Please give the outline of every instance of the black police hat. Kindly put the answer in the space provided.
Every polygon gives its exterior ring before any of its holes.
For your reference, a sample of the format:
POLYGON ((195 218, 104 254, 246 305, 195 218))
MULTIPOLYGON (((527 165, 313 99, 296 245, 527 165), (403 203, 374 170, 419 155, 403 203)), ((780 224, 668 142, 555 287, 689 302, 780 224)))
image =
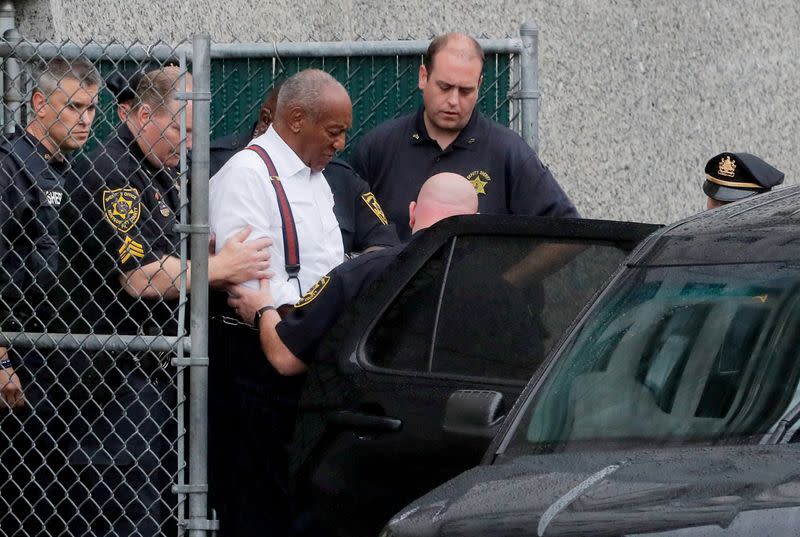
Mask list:
POLYGON ((106 78, 106 86, 110 92, 114 95, 118 103, 124 103, 135 99, 135 91, 142 76, 147 73, 165 67, 178 65, 177 60, 170 59, 162 63, 160 62, 150 62, 137 68, 123 71, 116 70, 106 78))
POLYGON ((706 180, 703 185, 703 190, 710 198, 723 202, 733 202, 760 193, 769 191, 773 187, 783 182, 784 174, 758 157, 747 153, 732 153, 726 152, 718 155, 709 160, 705 168, 706 180))

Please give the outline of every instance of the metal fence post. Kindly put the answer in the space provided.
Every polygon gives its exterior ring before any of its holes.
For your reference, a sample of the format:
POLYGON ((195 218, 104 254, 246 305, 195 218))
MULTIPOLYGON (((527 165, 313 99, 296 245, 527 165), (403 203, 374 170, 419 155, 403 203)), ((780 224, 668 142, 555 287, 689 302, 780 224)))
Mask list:
POLYGON ((535 25, 528 23, 523 23, 520 28, 520 35, 522 43, 522 49, 520 53, 521 88, 518 95, 521 102, 521 124, 522 138, 538 153, 539 145, 538 123, 539 103, 539 77, 538 54, 538 29, 535 25))
POLYGON ((3 129, 4 133, 9 135, 14 133, 17 125, 21 125, 21 113, 23 94, 21 87, 22 81, 19 61, 14 55, 14 50, 21 40, 21 35, 15 28, 11 28, 3 33, 4 38, 11 47, 10 53, 3 62, 3 129))
POLYGON ((207 466, 208 446, 208 283, 208 210, 210 123, 210 34, 202 34, 193 36, 193 86, 191 91, 193 123, 192 174, 191 211, 192 293, 190 319, 191 352, 189 419, 189 518, 186 526, 191 537, 202 537, 217 528, 215 522, 208 520, 208 470, 207 466))

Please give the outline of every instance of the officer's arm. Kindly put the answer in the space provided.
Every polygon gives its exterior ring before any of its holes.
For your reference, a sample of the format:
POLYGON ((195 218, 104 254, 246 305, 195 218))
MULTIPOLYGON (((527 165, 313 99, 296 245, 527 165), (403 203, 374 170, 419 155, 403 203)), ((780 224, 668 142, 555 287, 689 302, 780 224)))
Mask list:
MULTIPOLYGON (((208 267, 209 286, 218 288, 234 285, 253 279, 269 278, 269 247, 271 240, 265 237, 245 243, 251 231, 251 227, 246 227, 232 236, 225 244, 218 254, 209 256, 208 267)), ((182 272, 180 260, 172 256, 163 256, 158 260, 125 272, 120 278, 120 282, 126 292, 132 296, 149 299, 166 298, 170 299, 179 297, 180 276, 182 272)), ((189 262, 186 272, 187 290, 191 290, 191 262, 189 262)))
POLYGON ((278 335, 276 329, 277 324, 282 320, 276 310, 269 310, 260 318, 259 329, 259 335, 262 349, 273 367, 283 376, 288 376, 300 374, 307 370, 307 365, 293 354, 283 342, 278 335))
MULTIPOLYGON (((277 333, 276 327, 281 321, 280 316, 275 309, 265 311, 259 322, 259 334, 262 350, 270 363, 279 374, 289 376, 304 373, 307 369, 307 365, 301 360, 286 346, 277 333)), ((256 312, 264 306, 273 304, 274 300, 268 280, 261 280, 258 291, 242 286, 238 286, 229 290, 228 303, 245 322, 253 322, 256 312)))

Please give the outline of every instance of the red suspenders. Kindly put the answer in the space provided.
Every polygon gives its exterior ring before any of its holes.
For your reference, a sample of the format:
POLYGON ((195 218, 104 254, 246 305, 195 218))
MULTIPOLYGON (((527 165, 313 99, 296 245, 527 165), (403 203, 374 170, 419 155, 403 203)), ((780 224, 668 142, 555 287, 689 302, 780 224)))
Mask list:
POLYGON ((268 153, 260 146, 254 144, 245 148, 258 154, 267 167, 271 182, 276 193, 277 201, 282 222, 282 230, 283 236, 285 269, 289 279, 296 278, 301 294, 300 283, 298 277, 300 269, 299 248, 296 228, 290 204, 279 178, 277 171, 268 153))

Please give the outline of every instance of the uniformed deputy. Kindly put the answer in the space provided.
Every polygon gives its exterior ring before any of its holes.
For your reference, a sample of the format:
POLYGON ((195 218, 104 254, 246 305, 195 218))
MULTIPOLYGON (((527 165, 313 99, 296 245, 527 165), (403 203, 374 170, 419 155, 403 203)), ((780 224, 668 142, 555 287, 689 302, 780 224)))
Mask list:
MULTIPOLYGON (((333 209, 333 196, 322 172, 336 152, 343 150, 346 133, 352 122, 351 102, 345 88, 326 72, 310 69, 299 72, 286 80, 280 90, 275 117, 266 132, 251 141, 253 148, 237 152, 212 179, 210 187, 209 220, 218 243, 248 224, 253 228, 252 237, 270 237, 273 241, 270 258, 275 306, 289 308, 322 276, 344 260, 342 239, 333 209), (268 160, 275 166, 274 174, 269 171, 268 160), (295 262, 290 262, 289 255, 296 255, 295 262)), ((263 357, 257 336, 250 323, 228 324, 235 314, 213 316, 210 328, 210 362, 228 357, 231 375, 229 388, 214 389, 212 396, 223 398, 226 433, 212 433, 229 439, 220 449, 227 478, 218 507, 224 536, 255 536, 286 535, 289 520, 287 443, 291 440, 301 380, 282 378, 263 357)), ((244 284, 258 289, 258 279, 244 284)), ((213 382, 220 380, 218 374, 210 372, 213 382)))
POLYGON ((724 152, 714 157, 707 162, 705 169, 706 178, 703 184, 703 190, 707 197, 707 209, 711 209, 758 194, 770 191, 773 187, 782 183, 784 179, 783 173, 758 157, 747 153, 734 153, 724 152))
MULTIPOLYGON (((333 324, 364 288, 372 282, 394 261, 405 246, 398 246, 369 253, 344 263, 321 278, 302 298, 285 318, 281 319, 272 305, 271 284, 268 280, 261 280, 259 290, 237 286, 229 290, 229 304, 244 321, 252 322, 259 331, 261 346, 269 362, 281 375, 296 375, 305 371, 312 360, 321 341, 333 324)), ((450 216, 477 213, 478 197, 471 184, 462 176, 447 172, 434 175, 423 184, 416 201, 411 201, 408 208, 409 224, 412 234, 450 216)))
POLYGON ((351 161, 356 172, 368 182, 386 212, 389 221, 395 223, 401 240, 410 236, 405 220, 405 211, 409 202, 415 198, 423 181, 435 173, 446 171, 458 173, 469 179, 478 193, 480 213, 521 214, 561 217, 578 217, 577 210, 536 154, 517 134, 484 116, 475 109, 482 77, 484 54, 478 43, 464 34, 446 34, 432 40, 419 71, 419 87, 422 91, 423 106, 415 113, 385 122, 368 133, 358 145, 351 161))
MULTIPOLYGON (((82 147, 89 138, 102 79, 88 60, 57 58, 32 66, 31 77, 35 85, 30 100, 32 114, 26 130, 6 138, 0 144, 0 324, 1 331, 65 332, 68 321, 77 315, 70 301, 71 295, 63 276, 71 261, 61 249, 67 233, 68 214, 72 205, 64 183, 74 175, 68 154, 82 147)), ((47 353, 36 349, 22 353, 0 348, 0 385, 2 397, 2 466, 8 470, 0 491, 0 508, 5 514, 2 524, 4 534, 60 534, 64 531, 63 520, 76 514, 69 511, 69 495, 57 514, 52 496, 64 497, 63 487, 70 479, 57 476, 65 464, 63 456, 75 440, 68 426, 74 415, 67 393, 74 381, 71 366, 82 354, 76 353, 65 356, 62 351, 47 353), (21 383, 14 370, 24 378, 25 395, 21 383), (8 414, 8 408, 17 409, 13 415, 8 414)))
MULTIPOLYGON (((361 253, 379 247, 387 247, 397 245, 399 241, 393 224, 389 223, 377 199, 369 190, 369 185, 357 175, 351 166, 344 160, 334 157, 323 170, 323 174, 333 194, 334 202, 333 210, 340 227, 345 254, 361 253)), ((267 96, 261 106, 256 124, 246 132, 229 135, 212 142, 210 148, 210 175, 213 176, 235 154, 247 146, 250 140, 263 134, 270 125, 275 114, 279 90, 282 83, 278 82, 267 96)))
MULTIPOLYGON (((88 156, 83 172, 83 182, 74 188, 86 209, 76 228, 83 238, 80 258, 86 263, 84 286, 91 295, 86 297, 83 315, 90 319, 95 333, 177 335, 177 307, 181 270, 178 252, 181 237, 174 229, 180 207, 176 167, 179 161, 181 104, 174 98, 183 74, 178 67, 164 67, 143 74, 136 88, 136 99, 116 133, 88 156)), ((88 399, 76 428, 84 441, 70 463, 83 466, 80 483, 93 499, 85 504, 98 510, 85 516, 89 528, 72 529, 93 534, 158 535, 171 507, 161 492, 169 489, 165 473, 176 434, 172 416, 176 396, 171 377, 155 353, 125 353, 106 357, 105 367, 98 367, 82 380, 88 388, 97 387, 88 399)), ((223 286, 266 274, 268 239, 245 243, 247 229, 232 238, 208 264, 210 285, 223 286)), ((187 138, 191 135, 191 105, 187 105, 187 138)), ((191 263, 185 276, 191 290, 191 263)), ((191 91, 191 76, 185 74, 187 91, 191 91)))

